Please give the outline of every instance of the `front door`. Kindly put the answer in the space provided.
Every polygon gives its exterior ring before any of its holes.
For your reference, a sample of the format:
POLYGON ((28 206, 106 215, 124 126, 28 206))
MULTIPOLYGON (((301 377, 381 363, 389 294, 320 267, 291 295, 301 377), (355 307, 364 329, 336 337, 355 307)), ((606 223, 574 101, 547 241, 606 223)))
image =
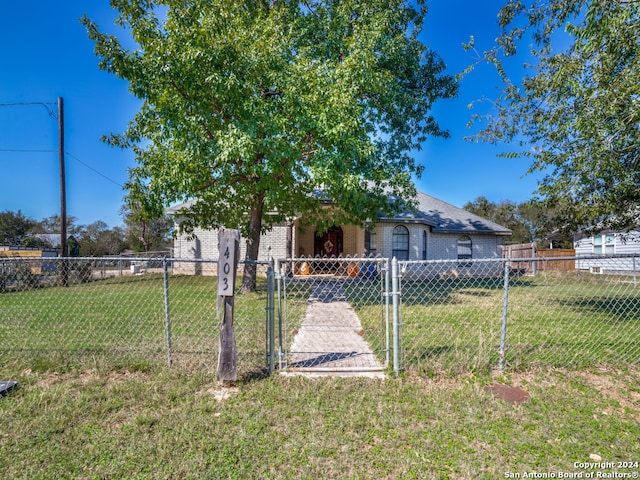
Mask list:
POLYGON ((318 257, 339 257, 343 251, 343 230, 339 227, 333 226, 326 232, 320 236, 316 235, 314 245, 314 255, 318 257))

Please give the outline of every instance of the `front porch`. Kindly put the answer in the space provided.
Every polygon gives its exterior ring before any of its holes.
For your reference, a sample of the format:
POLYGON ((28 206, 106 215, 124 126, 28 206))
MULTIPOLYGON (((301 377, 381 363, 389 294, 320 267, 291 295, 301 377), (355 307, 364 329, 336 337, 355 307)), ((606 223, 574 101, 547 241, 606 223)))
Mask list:
POLYGON ((303 258, 323 258, 360 257, 369 255, 367 242, 365 237, 370 236, 363 227, 352 225, 333 226, 327 231, 321 234, 319 233, 317 228, 312 226, 302 227, 297 220, 293 226, 294 232, 292 256, 303 258))
POLYGON ((352 277, 370 274, 368 262, 364 262, 363 259, 375 254, 375 247, 373 241, 375 234, 360 226, 350 225, 333 226, 323 233, 319 233, 318 228, 311 226, 302 227, 298 221, 292 225, 292 258, 297 258, 289 267, 294 275, 319 277, 323 276, 332 277, 352 277))

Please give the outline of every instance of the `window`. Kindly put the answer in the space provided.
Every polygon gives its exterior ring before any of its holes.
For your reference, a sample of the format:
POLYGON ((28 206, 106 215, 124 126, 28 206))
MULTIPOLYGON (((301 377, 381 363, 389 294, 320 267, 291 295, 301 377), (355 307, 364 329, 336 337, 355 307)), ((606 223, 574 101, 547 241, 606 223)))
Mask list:
POLYGON ((392 256, 400 260, 409 260, 409 233, 407 228, 401 225, 399 225, 394 228, 393 232, 392 243, 392 256))
POLYGON ((609 255, 613 255, 614 253, 615 239, 615 235, 613 234, 606 234, 605 237, 605 254, 609 255))
POLYGON ((471 266, 471 262, 464 262, 464 260, 472 260, 472 242, 470 237, 465 235, 458 238, 457 245, 457 257, 459 261, 462 261, 459 266, 471 266))
POLYGON ((593 253, 595 254, 614 255, 615 239, 615 234, 611 233, 609 234, 595 235, 593 238, 593 253))
POLYGON ((427 260, 427 236, 428 238, 427 231, 425 230, 423 230, 423 236, 422 255, 422 260, 427 260))
POLYGON ((375 231, 370 231, 369 229, 365 229, 365 254, 369 256, 376 256, 377 252, 376 243, 376 235, 375 231))
POLYGON ((603 253, 602 244, 602 237, 603 236, 599 235, 593 237, 593 253, 596 254, 601 254, 603 253))

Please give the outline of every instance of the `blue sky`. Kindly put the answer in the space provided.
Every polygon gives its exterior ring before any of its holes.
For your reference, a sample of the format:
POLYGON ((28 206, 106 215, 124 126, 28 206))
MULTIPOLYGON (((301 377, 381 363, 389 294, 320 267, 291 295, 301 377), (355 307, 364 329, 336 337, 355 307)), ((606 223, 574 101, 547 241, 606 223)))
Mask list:
MULTIPOLYGON (((102 219, 111 227, 122 224, 120 210, 129 168, 135 165, 131 152, 114 149, 99 141, 102 135, 122 132, 140 106, 140 102, 128 92, 126 83, 100 70, 90 41, 78 19, 85 13, 105 30, 118 32, 113 23, 116 16, 106 0, 66 0, 62 2, 35 0, 20 2, 5 2, 0 19, 0 104, 23 104, 0 107, 0 211, 19 211, 37 220, 59 213, 58 125, 49 110, 57 113, 57 98, 64 97, 67 192, 67 214, 76 217, 78 224, 86 225, 102 219)), ((438 101, 433 112, 438 122, 452 134, 450 139, 429 139, 415 157, 426 168, 422 178, 417 181, 418 189, 457 206, 483 195, 492 201, 510 200, 520 202, 528 200, 536 187, 536 177, 524 175, 529 165, 527 160, 497 158, 498 154, 509 148, 468 142, 463 138, 471 133, 466 126, 472 112, 466 106, 481 97, 496 98, 499 80, 489 66, 482 66, 462 81, 458 99, 438 101)), ((497 12, 504 1, 431 0, 422 38, 424 42, 444 58, 450 73, 455 74, 474 61, 473 53, 464 51, 461 46, 473 34, 478 50, 488 50, 499 32, 496 24, 497 12)))

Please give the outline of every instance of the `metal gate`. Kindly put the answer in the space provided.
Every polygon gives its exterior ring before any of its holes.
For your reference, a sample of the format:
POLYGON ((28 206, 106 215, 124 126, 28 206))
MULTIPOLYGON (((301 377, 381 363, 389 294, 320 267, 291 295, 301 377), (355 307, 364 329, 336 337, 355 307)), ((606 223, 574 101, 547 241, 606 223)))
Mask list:
POLYGON ((278 261, 276 265, 277 292, 278 354, 281 371, 336 372, 372 372, 385 370, 389 365, 390 342, 389 287, 388 259, 370 258, 293 258, 278 261))

